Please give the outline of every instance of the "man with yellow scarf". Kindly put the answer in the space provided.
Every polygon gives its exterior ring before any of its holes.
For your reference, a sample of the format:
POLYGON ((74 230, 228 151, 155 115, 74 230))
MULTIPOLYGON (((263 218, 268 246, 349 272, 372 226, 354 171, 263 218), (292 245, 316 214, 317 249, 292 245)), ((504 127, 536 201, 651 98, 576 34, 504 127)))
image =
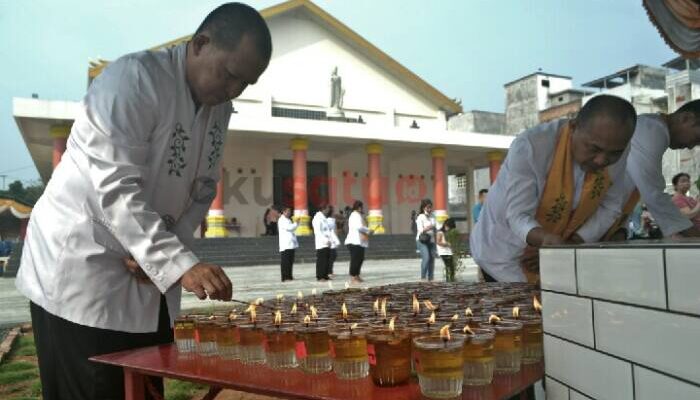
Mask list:
POLYGON ((482 270, 487 281, 521 282, 536 282, 539 277, 538 249, 544 245, 590 242, 600 239, 618 217, 625 199, 623 183, 628 146, 636 125, 636 113, 631 104, 625 100, 614 96, 600 95, 593 98, 584 105, 575 119, 563 119, 539 125, 523 132, 514 140, 482 211, 481 216, 470 238, 471 255, 482 270))

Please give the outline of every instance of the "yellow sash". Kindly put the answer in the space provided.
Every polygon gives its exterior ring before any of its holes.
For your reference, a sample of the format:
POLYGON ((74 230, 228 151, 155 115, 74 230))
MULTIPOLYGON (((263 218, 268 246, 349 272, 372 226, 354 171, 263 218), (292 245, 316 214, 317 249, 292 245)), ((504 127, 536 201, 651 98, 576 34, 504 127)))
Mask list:
MULTIPOLYGON (((542 228, 549 233, 556 234, 568 240, 595 212, 607 191, 612 184, 606 168, 600 171, 587 172, 585 176, 580 200, 576 209, 572 211, 575 190, 574 173, 574 162, 571 147, 571 129, 567 122, 560 128, 559 136, 543 193, 535 217, 542 228)), ((523 268, 528 280, 534 283, 539 278, 539 274, 523 268)))

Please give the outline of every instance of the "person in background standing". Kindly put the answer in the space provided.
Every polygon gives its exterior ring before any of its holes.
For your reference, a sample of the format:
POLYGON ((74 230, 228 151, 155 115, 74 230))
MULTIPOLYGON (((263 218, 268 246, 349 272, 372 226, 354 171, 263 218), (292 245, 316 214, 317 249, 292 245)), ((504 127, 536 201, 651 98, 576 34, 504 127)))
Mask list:
POLYGON ((478 199, 477 203, 473 206, 472 210, 472 214, 474 225, 478 222, 481 210, 486 199, 488 191, 488 189, 481 189, 478 194, 478 199))
POLYGON ((330 205, 325 204, 317 211, 312 220, 312 225, 315 239, 316 257, 316 277, 318 281, 323 282, 329 280, 328 271, 329 273, 331 238, 327 218, 331 209, 330 205))
POLYGON ((437 232, 436 238, 437 252, 444 262, 445 268, 445 276, 446 282, 456 282, 456 263, 459 258, 459 247, 452 247, 459 244, 458 237, 459 233, 456 228, 456 224, 454 218, 448 218, 437 232))
POLYGON ((327 277, 328 275, 328 279, 332 279, 334 276, 334 263, 337 258, 337 247, 341 244, 337 233, 336 219, 333 213, 335 211, 331 205, 330 207, 327 222, 329 230, 329 234, 331 239, 330 248, 330 256, 327 277))
POLYGON ((265 211, 263 217, 263 223, 265 228, 265 232, 262 236, 268 236, 272 235, 272 230, 270 222, 268 218, 269 215, 271 211, 271 208, 267 207, 265 211))
POLYGON ((359 283, 363 281, 360 274, 365 255, 365 250, 368 246, 369 236, 374 231, 367 228, 364 222, 363 215, 363 201, 356 200, 353 205, 348 224, 348 234, 345 240, 345 244, 348 248, 351 256, 350 267, 350 275, 353 283, 359 283))
POLYGON ((298 248, 298 243, 295 231, 299 225, 290 219, 293 210, 288 205, 281 208, 281 214, 278 220, 279 234, 278 238, 279 244, 279 249, 281 257, 281 280, 284 282, 293 280, 293 265, 295 257, 295 249, 298 248))
POLYGON ((421 281, 433 281, 434 275, 434 268, 436 251, 435 240, 436 221, 432 213, 432 209, 433 205, 431 200, 426 198, 421 201, 419 210, 420 212, 416 220, 417 232, 416 239, 418 248, 421 255, 421 281))

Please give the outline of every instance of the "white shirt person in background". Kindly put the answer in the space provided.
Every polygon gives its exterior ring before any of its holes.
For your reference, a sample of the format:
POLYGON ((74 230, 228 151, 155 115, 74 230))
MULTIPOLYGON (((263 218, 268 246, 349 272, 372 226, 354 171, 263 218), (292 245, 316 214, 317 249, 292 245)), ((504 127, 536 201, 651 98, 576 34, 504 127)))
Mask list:
POLYGON ((351 256, 350 267, 350 274, 352 282, 359 283, 364 280, 360 277, 361 269, 365 255, 365 250, 368 246, 369 239, 369 235, 373 234, 373 230, 368 229, 364 221, 363 212, 363 201, 356 200, 353 204, 351 213, 348 222, 348 234, 345 240, 345 244, 348 248, 351 256))
POLYGON ((220 267, 200 261, 191 250, 194 230, 202 221, 214 197, 220 162, 231 112, 231 100, 239 96, 247 86, 255 83, 268 65, 272 49, 270 33, 264 20, 255 9, 238 3, 228 3, 212 11, 187 43, 158 51, 146 51, 127 55, 111 63, 91 84, 73 124, 66 151, 32 214, 16 284, 19 291, 29 298, 44 399, 82 399, 124 398, 122 370, 91 363, 89 356, 172 341, 172 322, 179 313, 182 288, 195 293, 201 299, 229 300, 232 295, 232 283, 220 267))
POLYGON ((316 212, 312 220, 312 225, 314 234, 316 253, 316 277, 318 281, 325 281, 329 280, 329 275, 328 277, 331 252, 331 248, 332 238, 330 232, 330 228, 327 222, 327 218, 332 210, 331 206, 327 204, 324 204, 319 211, 316 212))
POLYGON ((426 198, 421 200, 418 217, 416 219, 416 224, 417 230, 416 237, 417 247, 421 256, 421 281, 433 281, 434 277, 434 272, 436 252, 436 243, 435 239, 436 227, 436 220, 432 213, 433 205, 431 200, 426 198))
POLYGON ((326 219, 328 226, 331 240, 330 251, 330 257, 328 269, 328 279, 332 279, 334 276, 334 264, 337 258, 337 248, 341 243, 337 233, 336 219, 333 216, 334 208, 331 206, 329 214, 330 216, 326 219))
POLYGON ((279 248, 281 259, 281 281, 284 282, 293 280, 293 265, 295 257, 295 251, 298 247, 298 241, 295 232, 298 226, 298 224, 290 219, 292 212, 291 206, 284 206, 279 209, 280 215, 277 222, 278 226, 278 234, 279 248))

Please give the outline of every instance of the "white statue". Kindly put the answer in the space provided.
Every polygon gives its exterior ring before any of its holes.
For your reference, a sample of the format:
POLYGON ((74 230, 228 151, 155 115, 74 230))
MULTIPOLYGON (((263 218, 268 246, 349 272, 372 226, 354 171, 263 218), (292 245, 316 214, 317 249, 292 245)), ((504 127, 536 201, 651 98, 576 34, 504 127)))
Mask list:
POLYGON ((343 99, 345 91, 342 87, 342 78, 338 74, 338 69, 339 68, 335 67, 332 73, 331 78, 331 86, 330 109, 329 116, 344 116, 343 112, 341 111, 343 104, 343 99))

